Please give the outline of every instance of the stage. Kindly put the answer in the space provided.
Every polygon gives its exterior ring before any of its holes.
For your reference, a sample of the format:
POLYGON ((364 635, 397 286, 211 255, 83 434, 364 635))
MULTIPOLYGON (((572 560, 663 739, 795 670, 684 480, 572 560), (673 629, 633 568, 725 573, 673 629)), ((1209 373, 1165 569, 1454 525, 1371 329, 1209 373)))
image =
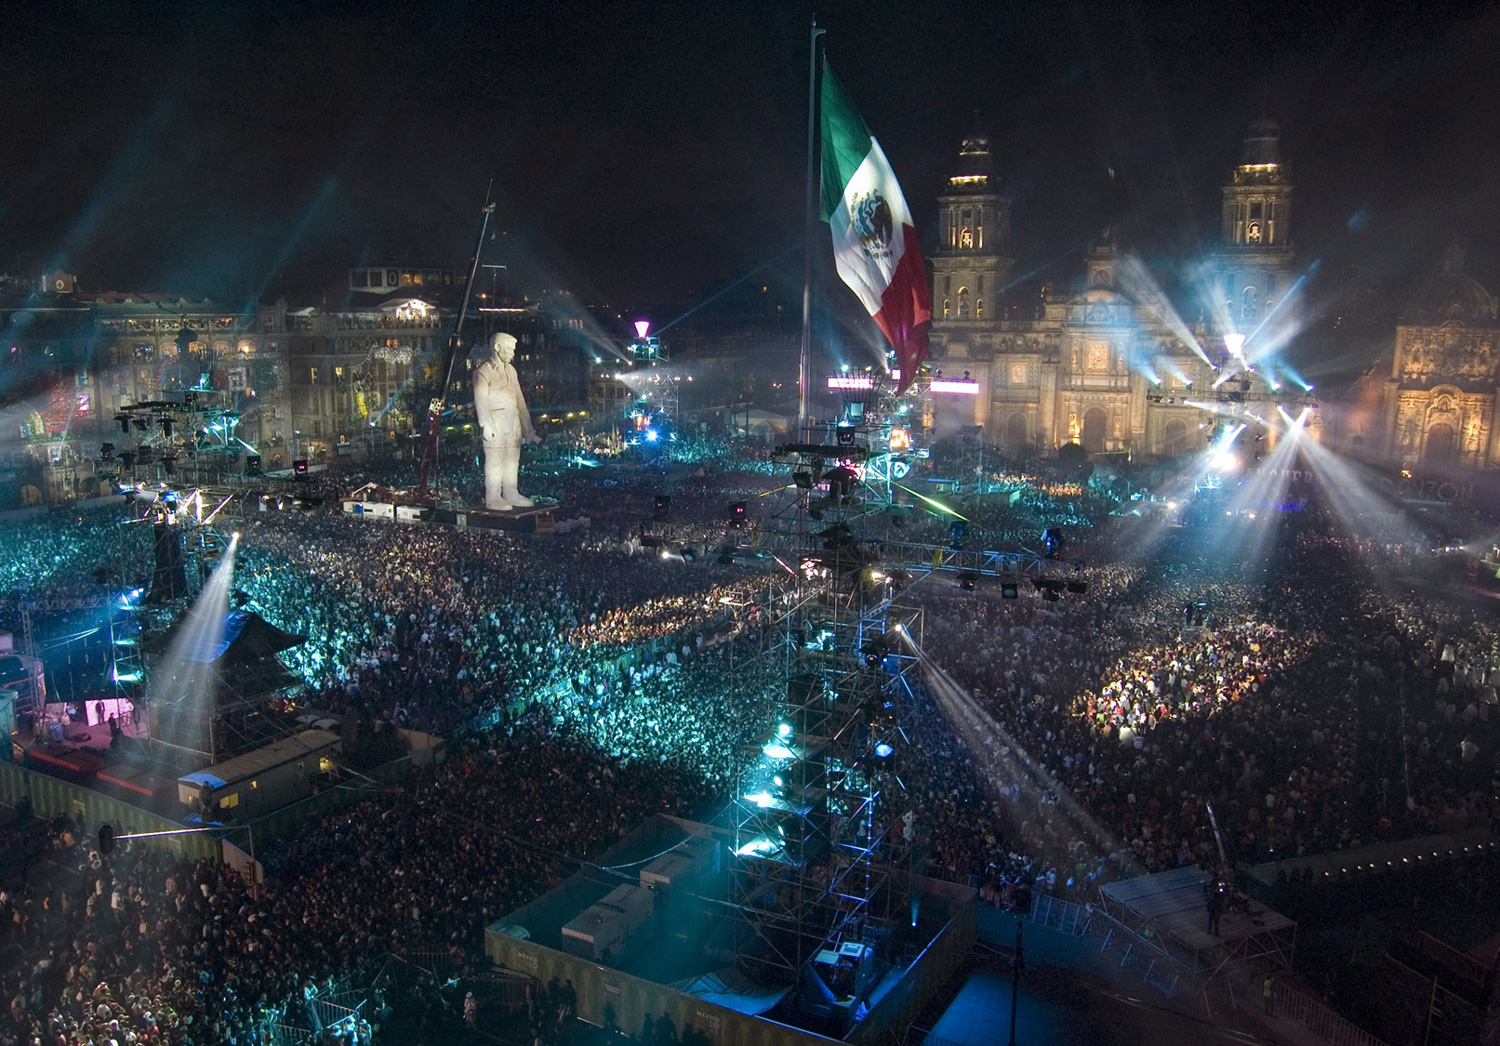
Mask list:
POLYGON ((497 531, 525 534, 551 534, 555 532, 555 504, 538 503, 535 507, 505 511, 495 511, 483 508, 467 509, 434 509, 432 515, 433 522, 455 526, 459 529, 497 531))
POLYGON ((1156 932, 1189 952, 1198 964, 1216 967, 1227 957, 1242 959, 1269 958, 1285 968, 1291 968, 1296 922, 1235 890, 1221 915, 1218 935, 1208 933, 1207 889, 1214 876, 1194 866, 1166 872, 1109 883, 1101 888, 1104 913, 1136 932, 1153 926, 1156 932))

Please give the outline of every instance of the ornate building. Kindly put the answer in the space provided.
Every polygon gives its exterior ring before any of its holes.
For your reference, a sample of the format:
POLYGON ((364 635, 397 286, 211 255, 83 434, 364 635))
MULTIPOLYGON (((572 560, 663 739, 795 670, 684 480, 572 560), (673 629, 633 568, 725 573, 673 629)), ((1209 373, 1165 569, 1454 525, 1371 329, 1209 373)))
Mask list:
POLYGON ((1347 403, 1342 434, 1345 449, 1370 461, 1411 470, 1442 473, 1458 468, 1486 468, 1500 465, 1500 437, 1493 427, 1500 384, 1500 345, 1496 298, 1463 271, 1463 251, 1450 246, 1444 254, 1441 272, 1418 288, 1407 301, 1399 317, 1388 371, 1381 362, 1357 384, 1347 403))
MULTIPOLYGON (((963 370, 980 383, 971 418, 962 404, 957 424, 981 426, 990 439, 1010 451, 1080 442, 1089 452, 1174 456, 1203 446, 1212 428, 1208 415, 1187 400, 1212 398, 1215 373, 1205 356, 1219 360, 1225 353, 1224 331, 1251 331, 1290 285, 1290 180, 1279 154, 1279 133, 1274 123, 1263 119, 1251 124, 1240 163, 1225 187, 1221 242, 1210 259, 1212 287, 1222 290, 1224 308, 1187 328, 1137 261, 1121 259, 1112 241, 1097 242, 1086 251, 1081 289, 1065 293, 1046 292, 1033 316, 999 306, 1014 264, 1009 252, 1010 206, 994 173, 989 139, 976 134, 963 141, 958 168, 939 204, 939 245, 932 258, 934 317, 930 336, 932 364, 954 378, 963 370)), ((955 409, 944 404, 936 413, 953 417, 955 409)))
POLYGON ((1222 217, 1220 243, 1214 253, 1216 286, 1222 289, 1226 318, 1246 334, 1270 312, 1291 285, 1293 256, 1290 238, 1292 188, 1289 170, 1280 157, 1279 126, 1267 119, 1253 120, 1245 137, 1241 162, 1234 170, 1231 182, 1222 188, 1222 217))

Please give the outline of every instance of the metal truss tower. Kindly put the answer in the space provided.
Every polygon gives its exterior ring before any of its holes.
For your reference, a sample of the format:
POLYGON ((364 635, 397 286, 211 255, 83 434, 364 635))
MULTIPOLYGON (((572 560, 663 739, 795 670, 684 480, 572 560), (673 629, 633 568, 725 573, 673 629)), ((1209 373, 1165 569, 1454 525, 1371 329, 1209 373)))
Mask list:
POLYGON ((921 612, 894 604, 895 583, 857 532, 861 519, 887 506, 888 494, 870 488, 858 477, 865 448, 849 444, 783 446, 776 455, 793 473, 780 508, 751 542, 776 556, 788 575, 768 589, 765 653, 781 685, 765 711, 766 733, 747 754, 734 805, 735 853, 732 894, 746 925, 735 943, 741 967, 770 981, 799 984, 810 963, 834 994, 839 965, 868 972, 895 919, 907 915, 907 899, 892 880, 891 869, 909 849, 900 833, 907 808, 899 770, 907 744, 901 725, 921 642, 921 612))

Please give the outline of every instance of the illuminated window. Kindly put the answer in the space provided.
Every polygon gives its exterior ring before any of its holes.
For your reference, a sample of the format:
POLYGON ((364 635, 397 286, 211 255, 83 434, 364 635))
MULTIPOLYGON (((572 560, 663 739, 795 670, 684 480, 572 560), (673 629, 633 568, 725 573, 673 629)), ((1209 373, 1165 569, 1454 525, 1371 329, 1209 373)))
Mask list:
POLYGON ((960 287, 958 293, 958 318, 968 318, 970 309, 969 294, 969 289, 966 287, 960 287))
POLYGON ((942 307, 942 314, 944 318, 948 318, 950 314, 950 303, 949 299, 944 299, 942 307))
POLYGON ((1246 236, 1247 243, 1259 243, 1261 239, 1261 227, 1259 221, 1252 221, 1247 225, 1246 236))
POLYGON ((319 381, 319 377, 318 368, 314 366, 309 369, 309 383, 313 385, 317 385, 319 381))
POLYGON ((343 366, 335 366, 334 372, 336 380, 342 380, 345 375, 345 370, 343 366))
POLYGON ((238 793, 232 794, 220 797, 218 805, 222 809, 231 809, 239 806, 239 798, 238 793))
POLYGON ((412 285, 422 285, 424 282, 424 275, 421 273, 414 273, 411 278, 412 285))
POLYGON ((962 248, 972 249, 974 245, 973 235, 971 229, 966 226, 961 231, 959 237, 959 246, 962 248))
POLYGON ((412 284, 413 280, 412 274, 403 272, 400 276, 400 282, 402 286, 409 286, 412 284))
POLYGON ((976 299, 975 306, 975 312, 976 318, 982 319, 984 315, 984 305, 982 299, 976 299))

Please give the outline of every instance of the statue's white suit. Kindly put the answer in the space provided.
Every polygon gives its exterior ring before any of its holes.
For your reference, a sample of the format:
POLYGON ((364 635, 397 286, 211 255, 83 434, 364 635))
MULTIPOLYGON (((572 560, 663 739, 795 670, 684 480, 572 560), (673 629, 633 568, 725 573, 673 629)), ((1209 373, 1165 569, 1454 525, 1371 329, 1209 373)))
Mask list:
POLYGON ((485 506, 493 511, 532 506, 534 502, 520 493, 517 486, 521 439, 534 443, 540 441, 532 426, 522 389, 512 362, 517 341, 513 335, 498 333, 491 339, 490 354, 473 372, 474 406, 482 438, 485 482, 485 506))

